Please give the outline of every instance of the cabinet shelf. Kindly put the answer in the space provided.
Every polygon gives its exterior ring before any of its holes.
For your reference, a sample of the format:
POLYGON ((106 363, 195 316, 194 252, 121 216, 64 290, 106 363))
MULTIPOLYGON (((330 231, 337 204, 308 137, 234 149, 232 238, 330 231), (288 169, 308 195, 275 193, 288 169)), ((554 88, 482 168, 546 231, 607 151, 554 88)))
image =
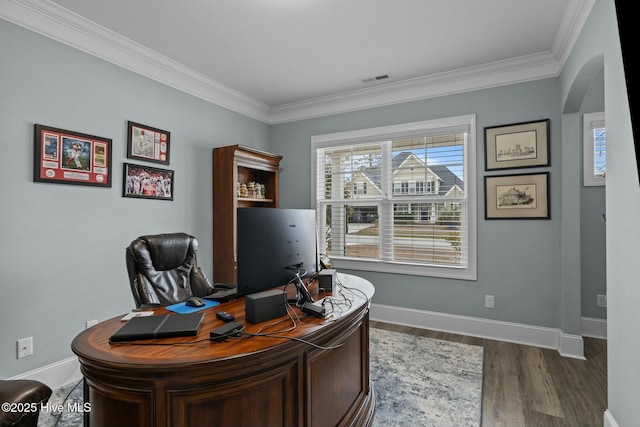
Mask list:
POLYGON ((266 207, 277 208, 279 204, 279 166, 282 156, 239 145, 228 146, 215 148, 213 152, 213 260, 214 267, 213 276, 215 282, 236 284, 236 212, 238 207, 266 207), (238 197, 238 184, 253 182, 263 185, 266 198, 238 197))
POLYGON ((274 201, 274 199, 270 199, 252 198, 247 198, 239 197, 237 198, 238 202, 242 201, 245 202, 264 203, 273 203, 274 201))

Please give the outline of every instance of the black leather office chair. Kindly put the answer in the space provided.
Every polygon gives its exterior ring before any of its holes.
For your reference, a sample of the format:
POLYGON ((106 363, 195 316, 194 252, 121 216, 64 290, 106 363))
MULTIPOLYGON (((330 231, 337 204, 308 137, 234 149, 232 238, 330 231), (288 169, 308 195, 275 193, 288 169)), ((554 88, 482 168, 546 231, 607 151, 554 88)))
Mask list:
POLYGON ((173 233, 142 236, 134 240, 126 249, 126 263, 132 292, 137 307, 147 307, 157 305, 170 305, 184 301, 193 296, 203 297, 213 292, 213 287, 202 270, 197 264, 196 255, 198 248, 197 238, 184 233, 173 233))
POLYGON ((40 409, 41 405, 47 403, 53 391, 46 385, 38 381, 32 380, 0 380, 0 402, 5 402, 16 405, 8 411, 4 410, 0 411, 0 427, 37 427, 40 409))

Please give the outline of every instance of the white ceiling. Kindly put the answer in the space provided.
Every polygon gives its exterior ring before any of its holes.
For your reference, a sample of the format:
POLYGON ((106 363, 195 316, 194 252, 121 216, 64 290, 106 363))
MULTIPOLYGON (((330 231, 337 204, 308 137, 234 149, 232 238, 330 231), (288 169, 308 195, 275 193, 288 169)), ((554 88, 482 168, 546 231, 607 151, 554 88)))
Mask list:
POLYGON ((188 0, 9 0, 16 4, 2 6, 1 17, 160 81, 266 122, 277 122, 405 101, 459 91, 548 77, 559 73, 568 50, 588 11, 590 0, 188 0), (389 73, 390 79, 367 83, 361 80, 389 73))

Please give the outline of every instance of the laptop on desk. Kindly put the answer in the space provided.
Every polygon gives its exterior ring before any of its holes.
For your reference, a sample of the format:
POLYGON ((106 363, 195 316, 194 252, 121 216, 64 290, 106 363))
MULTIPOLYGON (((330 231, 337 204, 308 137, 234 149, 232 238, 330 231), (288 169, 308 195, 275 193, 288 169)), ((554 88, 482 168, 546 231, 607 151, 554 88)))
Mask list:
POLYGON ((110 337, 110 342, 124 342, 145 339, 187 336, 196 336, 204 318, 204 314, 200 312, 197 313, 183 314, 168 314, 156 316, 140 317, 135 317, 130 320, 110 337))

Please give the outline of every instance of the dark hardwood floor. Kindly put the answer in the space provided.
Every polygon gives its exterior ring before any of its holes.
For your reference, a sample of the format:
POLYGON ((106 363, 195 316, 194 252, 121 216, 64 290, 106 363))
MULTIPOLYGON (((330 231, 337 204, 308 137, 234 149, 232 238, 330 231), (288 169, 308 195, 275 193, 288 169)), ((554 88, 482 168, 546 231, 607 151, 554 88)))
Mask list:
POLYGON ((605 340, 584 338, 584 352, 586 360, 561 357, 557 350, 546 349, 479 338, 395 325, 372 321, 372 327, 480 346, 484 347, 484 365, 482 411, 482 427, 581 427, 602 426, 604 413, 607 407, 607 349, 605 340))

